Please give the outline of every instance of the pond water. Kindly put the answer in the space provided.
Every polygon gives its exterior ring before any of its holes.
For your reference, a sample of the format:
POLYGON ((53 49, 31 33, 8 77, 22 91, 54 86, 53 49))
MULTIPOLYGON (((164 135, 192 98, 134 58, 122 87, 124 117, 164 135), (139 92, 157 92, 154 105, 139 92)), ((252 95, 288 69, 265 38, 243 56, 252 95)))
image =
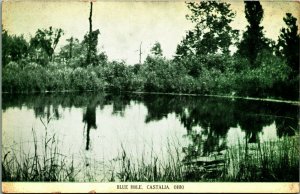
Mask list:
POLYGON ((275 140, 284 136, 294 136, 298 128, 298 106, 284 103, 267 102, 209 97, 195 97, 168 95, 115 94, 79 93, 58 93, 54 94, 15 95, 2 94, 2 140, 3 151, 12 148, 17 152, 29 153, 34 151, 33 137, 37 138, 37 142, 42 143, 45 136, 55 137, 55 142, 61 154, 73 159, 82 170, 82 180, 86 180, 87 174, 92 172, 97 181, 106 181, 114 167, 113 163, 119 160, 123 150, 134 160, 150 158, 154 156, 163 161, 168 154, 179 151, 181 159, 197 156, 207 157, 214 153, 219 153, 232 146, 242 143, 256 143, 269 140, 275 140))

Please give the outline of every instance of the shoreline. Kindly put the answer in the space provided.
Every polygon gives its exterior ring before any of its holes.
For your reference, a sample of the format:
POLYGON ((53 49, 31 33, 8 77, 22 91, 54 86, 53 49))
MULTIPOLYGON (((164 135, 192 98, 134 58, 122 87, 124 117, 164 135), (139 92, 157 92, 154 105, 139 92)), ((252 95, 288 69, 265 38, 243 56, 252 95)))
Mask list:
POLYGON ((192 96, 209 97, 225 98, 238 99, 246 100, 261 101, 274 102, 291 104, 296 105, 300 105, 300 101, 288 100, 284 100, 269 98, 264 98, 248 97, 238 96, 220 95, 206 94, 184 93, 173 93, 155 92, 131 92, 129 93, 144 94, 161 94, 166 95, 183 96, 192 96))
MULTIPOLYGON (((182 96, 201 97, 210 97, 221 98, 238 99, 244 100, 261 101, 268 102, 283 103, 300 106, 300 99, 299 101, 291 100, 286 100, 270 98, 262 98, 243 96, 223 95, 205 94, 189 93, 185 93, 159 92, 155 92, 135 91, 119 91, 119 93, 124 93, 143 94, 169 95, 176 96, 182 96)), ((112 92, 102 91, 90 90, 86 90, 82 91, 78 90, 63 90, 61 91, 44 91, 20 92, 13 92, 15 93, 7 92, 3 92, 2 90, 2 94, 39 94, 58 93, 66 93, 85 92, 95 92, 114 93, 112 92)))

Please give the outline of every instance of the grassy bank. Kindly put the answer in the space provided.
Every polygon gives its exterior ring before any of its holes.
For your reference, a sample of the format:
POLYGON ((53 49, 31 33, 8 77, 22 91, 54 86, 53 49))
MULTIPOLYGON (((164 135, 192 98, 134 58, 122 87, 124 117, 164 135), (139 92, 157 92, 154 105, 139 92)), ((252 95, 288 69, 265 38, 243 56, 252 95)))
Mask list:
MULTIPOLYGON (((194 181, 211 182, 223 182, 227 181, 231 182, 267 182, 271 181, 278 182, 295 182, 299 180, 299 135, 292 137, 286 137, 273 141, 269 141, 258 144, 238 144, 237 146, 229 147, 223 156, 221 162, 202 163, 196 159, 189 162, 183 162, 182 157, 181 148, 168 145, 166 159, 161 159, 151 152, 150 155, 144 155, 134 158, 122 147, 119 157, 119 160, 115 162, 113 170, 107 179, 111 181, 132 182, 190 182, 194 181)), ((15 151, 15 148, 2 150, 2 181, 64 181, 68 182, 75 181, 81 181, 98 180, 97 177, 89 177, 90 180, 79 178, 79 174, 81 170, 75 167, 73 158, 68 157, 61 154, 55 136, 45 139, 44 145, 40 148, 35 134, 33 130, 34 144, 34 151, 26 153, 19 151, 15 151)))
POLYGON ((125 151, 123 147, 117 167, 118 171, 114 173, 116 180, 124 182, 128 181, 129 182, 180 182, 185 181, 184 172, 184 167, 181 161, 181 155, 179 147, 171 147, 170 143, 168 143, 167 150, 167 155, 165 160, 161 159, 151 150, 150 156, 143 153, 141 157, 135 157, 136 159, 131 159, 133 158, 130 154, 125 151))
POLYGON ((227 175, 224 177, 226 181, 241 181, 245 182, 250 181, 258 181, 291 182, 299 182, 299 135, 297 135, 293 137, 284 137, 279 140, 275 141, 270 141, 259 144, 251 145, 243 144, 239 144, 238 146, 229 148, 226 154, 226 161, 227 175))
POLYGON ((33 151, 26 152, 22 151, 22 146, 21 144, 18 151, 18 146, 7 148, 4 147, 2 150, 2 181, 6 181, 8 182, 13 181, 28 182, 26 181, 35 182, 51 182, 66 181, 70 182, 75 181, 75 177, 79 170, 75 168, 73 158, 68 158, 67 156, 60 154, 57 138, 54 136, 47 138, 43 139, 43 146, 40 146, 36 134, 34 130, 32 130, 33 136, 33 142, 34 147, 33 151))
POLYGON ((288 70, 281 62, 274 70, 273 63, 268 63, 262 68, 237 70, 232 66, 241 62, 230 57, 225 57, 223 61, 225 69, 221 70, 208 66, 208 64, 220 64, 219 60, 206 56, 207 64, 203 64, 196 62, 188 62, 167 60, 162 58, 149 58, 143 64, 132 66, 127 65, 123 62, 106 62, 97 66, 90 65, 85 67, 79 66, 72 66, 55 62, 51 62, 46 66, 30 61, 22 63, 12 62, 3 67, 2 91, 10 93, 25 93, 55 91, 119 91, 149 92, 162 93, 188 94, 207 95, 238 96, 246 96, 254 98, 266 98, 279 99, 298 100, 299 80, 299 76, 292 78, 288 78, 288 70), (197 74, 191 74, 192 71, 190 66, 195 66, 197 74))
POLYGON ((155 181, 178 182, 183 181, 188 182, 192 181, 215 182, 272 182, 297 182, 299 179, 299 142, 298 140, 299 136, 294 137, 287 137, 274 141, 270 141, 259 144, 251 145, 241 144, 228 148, 224 156, 224 162, 217 162, 212 161, 210 165, 208 162, 201 164, 201 161, 196 159, 184 164, 180 159, 179 155, 168 155, 167 161, 159 161, 158 158, 153 157, 150 163, 146 164, 143 159, 135 163, 126 155, 125 150, 122 155, 121 166, 121 171, 118 175, 121 181, 155 181))

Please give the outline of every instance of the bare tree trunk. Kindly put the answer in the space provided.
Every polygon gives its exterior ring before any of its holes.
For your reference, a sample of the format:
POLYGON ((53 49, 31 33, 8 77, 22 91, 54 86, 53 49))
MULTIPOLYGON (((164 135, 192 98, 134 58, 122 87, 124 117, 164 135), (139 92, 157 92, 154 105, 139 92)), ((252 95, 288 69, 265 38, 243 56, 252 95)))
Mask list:
POLYGON ((91 0, 90 5, 90 9, 89 24, 89 41, 88 46, 87 59, 87 63, 90 64, 91 53, 92 37, 92 15, 93 7, 93 3, 91 0))
POLYGON ((139 54, 139 64, 141 64, 142 51, 141 50, 142 42, 140 43, 139 54))
POLYGON ((73 50, 72 52, 73 46, 73 37, 71 37, 70 42, 69 55, 69 61, 72 57, 72 54, 73 50))

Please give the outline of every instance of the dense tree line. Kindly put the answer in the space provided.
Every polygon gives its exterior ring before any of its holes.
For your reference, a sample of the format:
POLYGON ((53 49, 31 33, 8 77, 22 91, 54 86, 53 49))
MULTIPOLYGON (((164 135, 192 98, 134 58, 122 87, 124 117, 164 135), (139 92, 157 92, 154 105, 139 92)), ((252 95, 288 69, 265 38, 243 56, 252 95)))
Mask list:
POLYGON ((46 29, 38 29, 34 36, 27 42, 23 36, 10 35, 6 30, 2 30, 3 52, 3 73, 2 84, 4 92, 18 92, 76 90, 103 90, 126 91, 166 92, 183 93, 215 94, 298 99, 299 85, 299 38, 297 20, 292 14, 286 13, 283 19, 286 25, 281 30, 277 41, 266 38, 261 23, 265 14, 259 1, 245 1, 245 14, 248 24, 245 31, 239 40, 239 32, 230 25, 236 15, 231 9, 229 3, 213 1, 187 2, 190 13, 186 18, 194 24, 193 29, 189 30, 177 47, 176 54, 173 59, 165 59, 160 43, 156 42, 145 62, 133 65, 128 65, 123 62, 108 61, 106 54, 97 50, 98 40, 100 29, 92 30, 92 5, 89 19, 90 29, 81 42, 75 37, 67 38, 67 44, 61 48, 59 52, 54 52, 63 35, 63 30, 50 27, 46 29), (235 47, 237 51, 233 52, 235 47))

